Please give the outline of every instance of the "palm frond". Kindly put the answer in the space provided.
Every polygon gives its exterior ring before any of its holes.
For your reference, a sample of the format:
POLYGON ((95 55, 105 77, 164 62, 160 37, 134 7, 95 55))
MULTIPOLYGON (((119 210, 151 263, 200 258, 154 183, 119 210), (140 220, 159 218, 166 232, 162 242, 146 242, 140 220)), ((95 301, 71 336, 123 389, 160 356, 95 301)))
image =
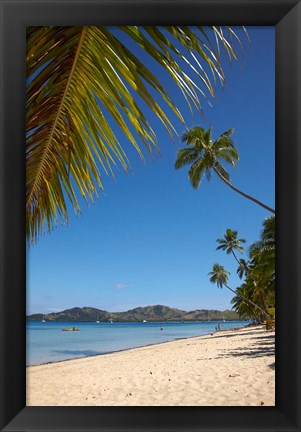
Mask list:
POLYGON ((275 215, 269 216, 271 217, 266 218, 263 224, 263 229, 261 235, 263 241, 268 242, 275 242, 276 226, 275 215))
POLYGON ((203 175, 205 174, 208 180, 212 179, 210 174, 211 164, 210 155, 205 155, 202 157, 200 157, 193 163, 188 172, 188 175, 192 185, 196 190, 200 185, 202 180, 203 175))
POLYGON ((177 153, 177 158, 175 164, 175 169, 179 169, 184 166, 193 162, 199 157, 199 153, 193 148, 182 148, 184 149, 179 149, 177 153))
POLYGON ((218 162, 216 162, 215 167, 215 168, 222 176, 224 178, 228 181, 230 181, 230 176, 226 169, 218 162))
MULTIPOLYGON (((114 166, 119 163, 126 171, 130 166, 124 144, 116 137, 115 126, 121 130, 126 141, 130 143, 143 159, 142 145, 150 153, 158 150, 156 135, 145 115, 143 105, 152 110, 165 127, 172 138, 177 133, 166 111, 167 107, 184 124, 182 115, 159 80, 149 69, 122 41, 118 34, 105 27, 27 27, 26 157, 26 205, 27 239, 34 242, 44 230, 49 230, 59 221, 68 222, 68 201, 76 212, 80 212, 80 197, 89 202, 103 188, 102 173, 114 175, 114 166)), ((144 50, 146 54, 166 71, 179 88, 189 107, 202 108, 201 100, 213 96, 216 77, 223 83, 224 75, 217 52, 222 45, 232 59, 237 57, 229 39, 225 37, 221 27, 212 27, 209 31, 216 36, 216 46, 207 34, 209 30, 199 27, 194 29, 179 26, 153 27, 122 26, 118 29, 144 50), (213 78, 213 85, 206 71, 207 65, 213 78), (181 64, 186 64, 191 73, 185 71, 181 64)))
POLYGON ((206 141, 205 136, 206 138, 206 130, 198 126, 194 126, 196 127, 193 127, 187 131, 182 135, 182 142, 186 142, 187 147, 189 145, 200 148, 206 141))
POLYGON ((196 189, 200 186, 202 179, 202 178, 206 171, 206 167, 203 162, 203 159, 199 158, 193 163, 188 172, 188 176, 194 189, 196 189))
POLYGON ((239 161, 239 157, 237 149, 233 148, 229 148, 224 147, 220 148, 219 148, 216 153, 219 158, 222 159, 228 163, 229 163, 234 167, 236 167, 236 162, 234 161, 239 161))

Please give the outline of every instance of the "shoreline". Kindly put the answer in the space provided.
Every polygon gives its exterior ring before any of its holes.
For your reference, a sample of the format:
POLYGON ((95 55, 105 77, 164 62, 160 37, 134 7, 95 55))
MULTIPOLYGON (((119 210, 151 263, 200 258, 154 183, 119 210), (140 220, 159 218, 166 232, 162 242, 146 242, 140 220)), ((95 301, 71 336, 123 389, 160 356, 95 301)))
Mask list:
POLYGON ((265 330, 263 326, 252 327, 248 325, 235 330, 231 329, 210 334, 186 338, 94 356, 27 367, 27 406, 275 406, 275 377, 274 332, 265 330))
POLYGON ((249 327, 254 327, 258 325, 252 324, 248 324, 244 326, 232 328, 208 333, 196 336, 187 336, 187 337, 171 339, 167 341, 157 342, 139 346, 127 348, 122 349, 114 351, 109 351, 102 354, 94 354, 86 356, 65 359, 53 361, 47 361, 49 362, 27 365, 26 364, 26 368, 36 367, 46 365, 79 360, 85 359, 87 358, 102 357, 106 355, 110 355, 116 353, 125 352, 142 348, 165 344, 176 341, 197 338, 205 337, 209 335, 214 335, 218 333, 225 333, 238 330, 249 327))

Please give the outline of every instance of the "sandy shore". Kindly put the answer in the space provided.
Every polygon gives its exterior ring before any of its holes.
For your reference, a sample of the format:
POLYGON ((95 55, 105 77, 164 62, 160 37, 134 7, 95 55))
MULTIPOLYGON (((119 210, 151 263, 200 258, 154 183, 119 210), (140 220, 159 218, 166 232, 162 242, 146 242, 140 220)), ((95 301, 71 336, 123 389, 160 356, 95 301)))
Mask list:
POLYGON ((267 331, 262 327, 250 327, 237 330, 219 332, 212 335, 179 340, 151 346, 110 354, 37 366, 27 367, 27 405, 38 406, 161 406, 266 406, 275 405, 275 377, 274 332, 267 331))

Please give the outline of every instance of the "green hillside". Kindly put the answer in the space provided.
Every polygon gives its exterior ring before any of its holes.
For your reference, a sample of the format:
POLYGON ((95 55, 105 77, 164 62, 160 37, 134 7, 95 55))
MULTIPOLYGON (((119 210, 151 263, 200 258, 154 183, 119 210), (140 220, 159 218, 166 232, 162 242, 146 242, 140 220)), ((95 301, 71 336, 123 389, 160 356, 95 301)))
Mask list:
POLYGON ((194 321, 223 320, 234 320, 238 319, 238 316, 235 312, 227 310, 223 311, 213 310, 195 310, 189 312, 161 305, 140 307, 124 312, 116 312, 112 313, 92 307, 85 307, 81 308, 77 307, 58 312, 50 313, 46 315, 40 314, 34 314, 26 317, 28 321, 41 321, 43 318, 47 321, 53 321, 64 322, 68 321, 79 322, 93 322, 97 320, 103 322, 107 322, 111 320, 121 322, 139 322, 144 320, 149 321, 194 321))

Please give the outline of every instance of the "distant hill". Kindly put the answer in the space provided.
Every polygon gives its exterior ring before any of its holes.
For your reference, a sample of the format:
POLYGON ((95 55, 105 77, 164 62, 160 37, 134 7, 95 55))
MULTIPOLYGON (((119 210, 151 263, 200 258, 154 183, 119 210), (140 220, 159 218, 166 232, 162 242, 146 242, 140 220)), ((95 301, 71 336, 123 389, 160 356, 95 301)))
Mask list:
POLYGON ((116 312, 112 313, 102 310, 96 308, 88 307, 67 309, 61 312, 54 312, 46 315, 40 314, 35 314, 27 316, 27 321, 41 321, 43 318, 47 321, 53 321, 64 322, 68 321, 79 322, 93 322, 97 320, 104 322, 107 322, 111 320, 120 322, 151 321, 194 321, 223 320, 235 320, 239 319, 237 314, 235 312, 228 310, 223 311, 213 310, 195 310, 189 312, 161 305, 157 305, 153 306, 140 307, 124 312, 116 312))

